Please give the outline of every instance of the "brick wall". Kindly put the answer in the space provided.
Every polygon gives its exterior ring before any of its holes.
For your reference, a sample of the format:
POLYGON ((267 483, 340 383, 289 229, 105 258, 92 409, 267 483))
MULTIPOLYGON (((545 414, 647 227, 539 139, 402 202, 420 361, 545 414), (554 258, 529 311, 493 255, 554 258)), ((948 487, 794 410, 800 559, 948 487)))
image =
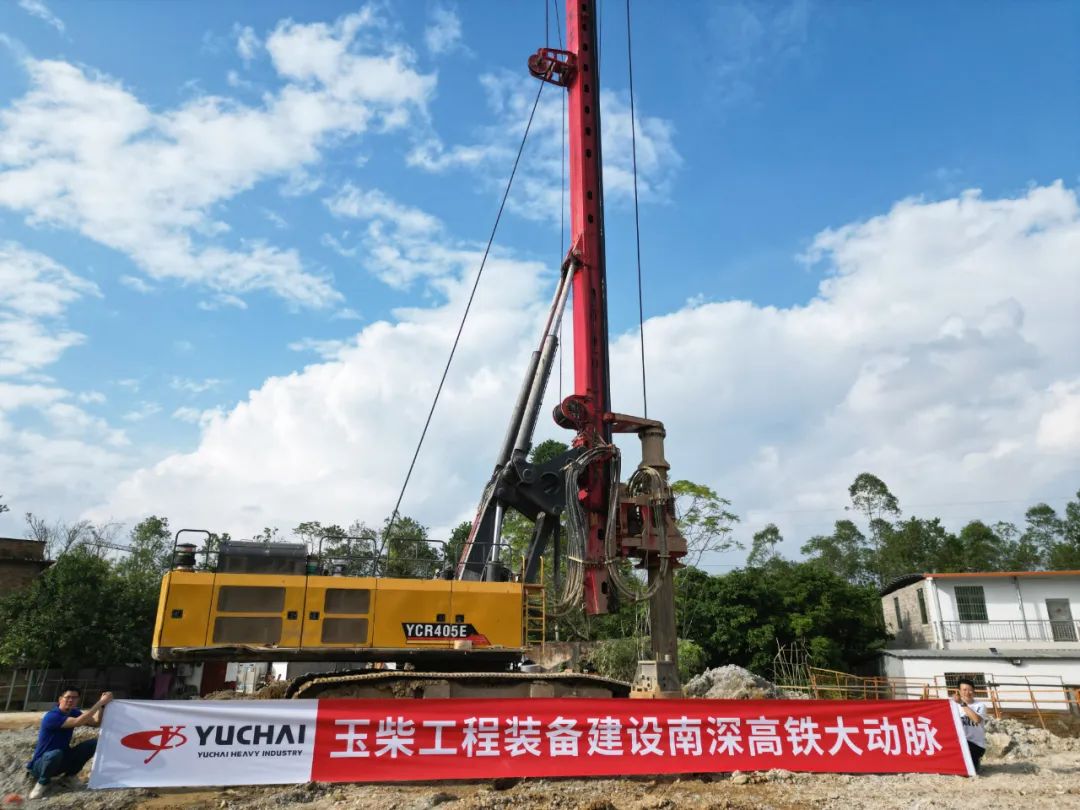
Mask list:
POLYGON ((25 588, 51 563, 45 560, 45 546, 43 542, 13 538, 0 538, 0 598, 25 588))
POLYGON ((882 598, 882 607, 887 631, 895 636, 888 646, 895 649, 912 649, 929 648, 934 644, 933 629, 929 622, 930 616, 929 594, 923 581, 919 581, 890 593, 882 598), (923 624, 918 599, 918 591, 922 591, 926 606, 928 622, 923 624), (901 622, 898 626, 894 599, 898 600, 901 622))
POLYGON ((32 560, 43 561, 45 557, 45 542, 15 538, 6 538, 0 537, 0 560, 5 559, 32 560))

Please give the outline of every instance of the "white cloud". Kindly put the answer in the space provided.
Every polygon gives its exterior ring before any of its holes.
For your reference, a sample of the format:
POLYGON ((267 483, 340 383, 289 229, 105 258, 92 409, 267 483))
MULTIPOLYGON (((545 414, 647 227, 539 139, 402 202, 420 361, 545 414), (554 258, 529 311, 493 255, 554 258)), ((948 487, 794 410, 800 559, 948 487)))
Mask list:
POLYGON ((701 28, 708 41, 704 47, 709 57, 705 65, 708 77, 707 92, 717 95, 719 101, 729 104, 750 101, 755 98, 757 85, 775 74, 800 55, 809 37, 811 0, 738 0, 734 2, 713 5, 701 28))
POLYGON ((234 27, 234 34, 236 38, 236 49, 238 54, 246 65, 250 63, 256 56, 261 44, 258 37, 250 26, 240 26, 238 25, 234 27))
POLYGON ((287 229, 289 226, 288 222, 279 214, 269 209, 263 209, 262 213, 265 218, 278 229, 287 229))
MULTIPOLYGON (((460 168, 474 173, 485 187, 502 190, 512 165, 538 89, 537 80, 506 72, 481 76, 480 80, 497 123, 479 130, 477 143, 445 146, 436 135, 421 140, 406 157, 409 165, 431 172, 439 173, 460 168)), ((529 138, 529 157, 519 167, 508 206, 524 217, 558 222, 563 199, 563 106, 557 91, 544 93, 537 108, 529 138)), ((642 115, 641 99, 636 100, 636 136, 639 198, 646 202, 665 202, 683 161, 674 144, 674 125, 662 118, 642 115)), ((618 203, 633 199, 633 153, 631 147, 631 121, 628 96, 602 90, 601 105, 604 124, 602 149, 606 201, 618 203)))
POLYGON ((52 426, 49 438, 82 437, 96 438, 111 446, 122 447, 130 443, 126 435, 122 430, 111 428, 105 419, 91 415, 81 408, 68 402, 55 402, 41 410, 52 426))
POLYGON ((120 283, 137 292, 145 294, 155 291, 155 287, 139 277, 130 275, 122 275, 119 279, 120 283))
POLYGON ((443 55, 462 47, 462 28, 460 18, 454 10, 446 6, 438 5, 432 10, 429 23, 424 32, 425 43, 430 52, 435 55, 443 55))
POLYGON ((1077 454, 1080 450, 1080 378, 1056 383, 1049 386, 1049 402, 1039 421, 1037 433, 1037 441, 1039 446, 1048 452, 1077 454))
POLYGON ((84 341, 85 335, 63 327, 63 316, 68 306, 84 296, 101 296, 95 284, 77 276, 44 255, 27 249, 13 242, 0 242, 0 287, 4 292, 0 299, 0 375, 24 374, 35 371, 56 361, 65 350, 84 341))
POLYGON ((320 238, 320 243, 342 257, 351 259, 358 257, 359 251, 356 247, 350 248, 346 247, 338 238, 328 233, 324 233, 320 238))
MULTIPOLYGON (((337 194, 323 200, 332 214, 341 218, 359 220, 364 225, 360 238, 363 249, 362 260, 365 266, 381 280, 392 287, 403 289, 418 279, 436 279, 474 271, 480 260, 473 249, 456 245, 446 235, 443 223, 437 218, 419 209, 402 204, 378 190, 362 190, 348 182, 337 194)), ((324 235, 323 242, 341 255, 351 257, 358 256, 358 249, 346 247, 331 235, 324 235)))
POLYGON ((200 394, 218 387, 224 381, 214 378, 208 378, 201 380, 195 380, 173 376, 170 382, 170 387, 175 390, 185 392, 191 394, 200 394))
POLYGON ((134 423, 143 421, 148 418, 162 411, 161 405, 148 401, 141 401, 137 407, 124 414, 122 418, 126 421, 134 423))
MULTIPOLYGON (((827 272, 817 295, 802 307, 761 307, 742 301, 696 304, 646 322, 651 416, 666 422, 672 474, 711 485, 752 518, 740 528, 748 535, 768 519, 778 521, 794 547, 841 515, 848 484, 864 469, 877 473, 909 504, 1015 499, 1021 509, 1040 498, 1074 491, 1080 468, 1076 460, 1077 371, 1080 216, 1075 194, 1058 184, 1033 189, 1014 199, 988 200, 974 193, 941 202, 904 201, 882 216, 823 233, 814 242, 814 256, 827 272), (792 510, 831 510, 813 526, 792 518, 792 510)), ((436 280, 448 298, 444 304, 400 311, 396 321, 369 324, 334 359, 267 382, 236 407, 207 421, 197 448, 145 467, 110 494, 95 514, 125 516, 153 510, 196 524, 243 534, 268 524, 288 528, 305 519, 381 521, 392 508, 467 294, 469 274, 461 271, 436 280)), ((467 516, 487 476, 550 290, 540 268, 496 258, 484 281, 406 499, 404 512, 445 530, 467 516)), ((612 343, 613 405, 622 412, 640 412, 637 330, 612 343)), ((990 503, 969 511, 930 510, 953 520, 1002 516, 990 503)), ((566 435, 540 421, 548 435, 566 435)))
POLYGON ((211 299, 198 302, 197 308, 204 311, 214 311, 226 308, 234 308, 242 310, 247 309, 247 303, 241 298, 235 295, 224 293, 219 293, 211 299))
MULTIPOLYGON (((448 297, 444 305, 399 311, 397 321, 372 323, 338 351, 334 360, 313 365, 297 373, 270 379, 245 402, 205 423, 199 448, 194 453, 173 455, 139 472, 112 494, 101 513, 124 515, 142 498, 200 525, 234 526, 238 536, 264 524, 292 527, 298 514, 338 515, 332 519, 347 522, 355 517, 386 516, 426 413, 471 281, 448 279, 439 282, 448 297), (366 478, 365 489, 346 495, 359 476, 366 478), (185 490, 184 504, 174 501, 170 486, 185 490), (383 472, 367 480, 365 471, 377 464, 383 472), (251 453, 245 460, 233 454, 242 445, 251 453), (203 475, 218 482, 215 487, 202 487, 203 475), (227 492, 239 498, 232 503, 220 496, 227 492)), ((455 363, 456 371, 444 394, 433 432, 415 475, 409 510, 426 514, 427 504, 453 502, 454 520, 464 517, 482 482, 452 471, 461 460, 487 459, 498 439, 489 428, 506 418, 518 381, 508 372, 509 360, 528 356, 541 318, 541 266, 495 258, 489 263, 490 284, 479 293, 455 363)))
POLYGON ((390 224, 398 231, 407 234, 431 235, 442 227, 438 219, 419 209, 400 204, 379 190, 361 190, 348 182, 336 195, 326 201, 327 206, 332 213, 338 216, 367 220, 379 220, 390 224))
POLYGON ((281 22, 264 43, 284 86, 252 107, 221 96, 199 96, 171 109, 153 111, 117 81, 61 61, 25 59, 30 91, 0 111, 0 205, 23 214, 31 224, 65 227, 128 255, 146 276, 202 286, 229 299, 265 289, 301 306, 327 307, 342 300, 330 281, 306 268, 297 252, 239 235, 226 245, 227 225, 218 218, 224 203, 267 178, 297 178, 318 162, 328 140, 403 127, 424 113, 436 79, 415 71, 411 51, 374 33, 381 30, 379 17, 370 9, 340 18, 334 25, 281 22))
POLYGON ((62 34, 65 30, 65 26, 62 20, 54 14, 42 0, 18 0, 19 7, 28 13, 42 20, 62 34))
MULTIPOLYGON (((0 516, 0 535, 15 532, 22 514, 28 511, 51 518, 76 516, 146 459, 132 458, 128 439, 123 431, 110 427, 104 419, 92 415, 70 401, 73 394, 59 387, 34 383, 26 384, 0 381, 0 480, 5 482, 4 496, 14 514, 0 516)), ((77 394, 74 398, 80 404, 102 404, 103 394, 91 391, 77 394)))
POLYGON ((343 349, 350 344, 343 340, 305 338, 292 342, 287 346, 290 350, 298 352, 313 352, 326 361, 338 358, 343 349))
POLYGON ((206 409, 199 409, 187 406, 183 406, 175 410, 172 415, 173 418, 186 423, 198 425, 203 427, 222 415, 222 411, 218 408, 206 409))

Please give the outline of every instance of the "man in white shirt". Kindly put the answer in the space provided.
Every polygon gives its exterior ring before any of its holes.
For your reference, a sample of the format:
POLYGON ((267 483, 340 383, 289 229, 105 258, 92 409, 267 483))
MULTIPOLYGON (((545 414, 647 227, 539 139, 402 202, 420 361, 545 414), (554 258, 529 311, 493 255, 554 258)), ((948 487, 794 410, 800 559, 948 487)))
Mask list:
POLYGON ((959 679, 954 702, 954 707, 961 721, 969 748, 976 773, 980 771, 980 761, 986 749, 986 737, 985 722, 987 715, 987 708, 984 704, 975 700, 974 683, 968 679, 959 679))

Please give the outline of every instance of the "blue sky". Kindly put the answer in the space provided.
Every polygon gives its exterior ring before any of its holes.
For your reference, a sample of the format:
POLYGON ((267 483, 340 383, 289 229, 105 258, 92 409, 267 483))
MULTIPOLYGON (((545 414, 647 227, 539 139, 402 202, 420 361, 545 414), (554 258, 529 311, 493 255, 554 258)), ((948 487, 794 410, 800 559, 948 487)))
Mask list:
MULTIPOLYGON (((97 4, 25 1, 0 6, 0 236, 9 279, 47 281, 33 299, 0 311, 13 337, 0 341, 5 396, 0 425, 12 448, 0 486, 13 514, 0 517, 0 532, 18 533, 21 513, 127 522, 151 511, 244 533, 308 519, 380 521, 390 509, 458 314, 535 91, 523 63, 545 39, 543 3, 97 4)), ((1076 104, 1078 8, 1069 3, 686 3, 677 9, 646 2, 633 8, 647 342, 654 369, 652 413, 670 424, 677 474, 708 483, 732 499, 745 535, 772 518, 788 525, 791 547, 842 514, 845 483, 870 466, 912 504, 986 504, 953 515, 1016 518, 1031 501, 1071 495, 1078 485, 1068 416, 1080 401, 1067 330, 1045 330, 1077 272, 1062 246, 1075 241, 1080 109, 1076 104), (973 336, 957 362, 943 361, 939 342, 973 336), (1002 459, 1032 473, 1022 482, 1000 482, 1002 459), (1014 350, 995 343, 1001 317, 1013 332, 1014 350), (962 437, 938 424, 947 417, 979 430, 962 437), (902 420, 880 402, 912 401, 902 420), (792 363, 820 370, 795 384, 792 363), (703 399, 689 412, 678 406, 692 391, 703 399), (824 443, 839 422, 853 433, 824 443)), ((496 244, 499 261, 484 286, 493 332, 477 325, 424 460, 429 478, 405 510, 441 529, 467 515, 480 488, 560 253, 559 91, 549 88, 496 244)), ((632 357, 636 322, 624 6, 602 3, 602 64, 611 317, 619 411, 641 411, 632 357)))

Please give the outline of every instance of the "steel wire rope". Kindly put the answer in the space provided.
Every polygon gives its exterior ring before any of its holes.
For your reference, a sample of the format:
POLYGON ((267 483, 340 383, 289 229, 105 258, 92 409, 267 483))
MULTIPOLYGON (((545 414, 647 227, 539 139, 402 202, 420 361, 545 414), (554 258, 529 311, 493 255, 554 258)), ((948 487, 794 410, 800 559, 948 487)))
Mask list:
MULTIPOLYGON (((651 468, 641 468, 632 475, 627 485, 629 494, 649 493, 650 513, 658 536, 660 565, 654 581, 643 588, 636 587, 633 575, 627 577, 618 566, 621 560, 616 540, 616 525, 618 509, 618 491, 621 475, 621 456, 617 447, 613 444, 596 447, 565 467, 567 491, 572 491, 579 476, 590 463, 606 455, 610 457, 609 501, 605 529, 605 567, 612 583, 620 594, 632 602, 642 603, 654 596, 667 574, 671 563, 664 512, 668 496, 668 490, 659 472, 651 468)), ((562 591, 551 611, 552 616, 564 615, 582 595, 584 580, 584 560, 587 526, 583 508, 575 501, 569 501, 567 512, 567 578, 562 591)), ((627 45, 629 72, 635 214, 635 226, 643 401, 644 414, 647 419, 647 391, 643 325, 643 291, 640 240, 639 201, 636 154, 636 128, 633 86, 630 2, 626 0, 627 45)), ((601 14, 597 3, 597 72, 600 58, 601 14)))
POLYGON ((626 25, 632 144, 632 165, 634 200, 634 213, 639 314, 639 332, 642 376, 643 416, 648 419, 647 394, 647 383, 644 334, 643 325, 643 291, 639 207, 638 172, 636 154, 636 124, 632 56, 632 46, 630 0, 626 0, 626 25))
MULTIPOLYGON (((670 557, 664 512, 667 499, 667 488, 659 472, 650 468, 641 468, 633 474, 627 484, 628 494, 650 493, 650 511, 659 540, 660 566, 653 583, 640 590, 632 586, 633 576, 626 577, 618 566, 620 559, 615 541, 613 513, 617 508, 617 501, 609 510, 609 523, 605 536, 606 556, 605 565, 612 583, 623 596, 635 602, 643 602, 655 594, 669 569, 670 557)), ((645 356, 643 322, 643 290, 640 235, 638 176, 636 154, 636 122, 632 60, 632 33, 630 0, 626 0, 626 29, 631 120, 635 235, 639 315, 639 333, 641 344, 642 389, 644 416, 648 417, 647 402, 647 378, 645 356)), ((617 476, 613 486, 618 487, 617 476)))
POLYGON ((527 140, 546 81, 541 81, 520 143, 515 158, 483 255, 449 354, 417 445, 396 503, 381 542, 377 559, 381 558, 388 541, 395 522, 399 516, 400 506, 413 472, 456 351, 487 261, 527 140))

